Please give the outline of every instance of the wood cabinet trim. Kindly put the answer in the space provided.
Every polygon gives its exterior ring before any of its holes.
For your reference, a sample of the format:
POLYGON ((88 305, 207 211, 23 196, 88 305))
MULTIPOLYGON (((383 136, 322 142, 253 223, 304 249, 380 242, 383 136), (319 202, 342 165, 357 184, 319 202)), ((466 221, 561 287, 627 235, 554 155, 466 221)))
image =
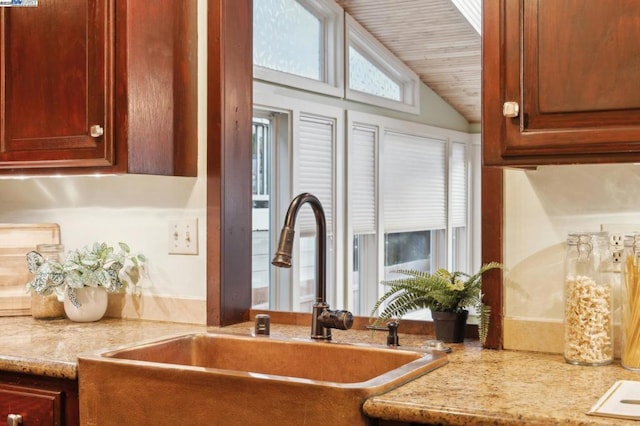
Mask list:
POLYGON ((252 0, 208 0, 208 22, 207 165, 207 326, 223 326, 248 320, 251 303, 251 249, 251 217, 252 211, 251 166, 252 77, 252 0))

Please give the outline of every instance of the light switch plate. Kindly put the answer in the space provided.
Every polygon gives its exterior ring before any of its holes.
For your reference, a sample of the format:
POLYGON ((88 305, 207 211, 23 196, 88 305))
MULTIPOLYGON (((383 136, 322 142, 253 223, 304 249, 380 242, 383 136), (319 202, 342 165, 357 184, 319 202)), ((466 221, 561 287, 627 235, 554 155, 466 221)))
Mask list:
POLYGON ((179 219, 170 219, 168 227, 168 253, 171 254, 194 255, 198 254, 198 218, 181 218, 179 219))

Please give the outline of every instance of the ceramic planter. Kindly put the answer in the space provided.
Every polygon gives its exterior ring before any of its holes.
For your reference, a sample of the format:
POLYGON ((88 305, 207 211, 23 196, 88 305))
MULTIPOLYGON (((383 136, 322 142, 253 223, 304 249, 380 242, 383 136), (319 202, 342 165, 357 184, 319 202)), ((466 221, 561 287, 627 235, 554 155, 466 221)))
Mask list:
POLYGON ((75 289, 76 297, 81 306, 75 306, 68 297, 68 293, 65 294, 64 307, 67 317, 71 320, 77 322, 91 322, 99 320, 105 315, 107 309, 108 299, 108 295, 104 287, 84 287, 75 289))
POLYGON ((467 309, 460 312, 448 312, 432 311, 432 316, 434 324, 436 339, 441 340, 447 343, 459 343, 464 341, 465 331, 468 315, 467 309))

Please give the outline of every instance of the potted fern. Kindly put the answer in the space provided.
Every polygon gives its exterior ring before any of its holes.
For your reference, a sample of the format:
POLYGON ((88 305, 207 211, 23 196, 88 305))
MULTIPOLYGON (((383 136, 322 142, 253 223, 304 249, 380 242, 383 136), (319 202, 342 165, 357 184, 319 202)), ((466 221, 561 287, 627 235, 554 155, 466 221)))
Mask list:
POLYGON ((480 316, 479 335, 482 343, 486 337, 490 307, 482 303, 481 283, 482 275, 489 270, 502 267, 501 263, 491 262, 484 265, 473 275, 462 272, 450 272, 445 269, 440 269, 432 273, 414 270, 399 270, 393 271, 402 275, 400 279, 383 281, 384 285, 389 286, 389 290, 378 299, 372 310, 372 317, 382 307, 377 317, 376 323, 380 323, 392 318, 401 319, 406 313, 428 307, 432 313, 436 338, 445 342, 462 342, 464 338, 464 330, 468 316, 468 307, 472 306, 476 308, 480 316))

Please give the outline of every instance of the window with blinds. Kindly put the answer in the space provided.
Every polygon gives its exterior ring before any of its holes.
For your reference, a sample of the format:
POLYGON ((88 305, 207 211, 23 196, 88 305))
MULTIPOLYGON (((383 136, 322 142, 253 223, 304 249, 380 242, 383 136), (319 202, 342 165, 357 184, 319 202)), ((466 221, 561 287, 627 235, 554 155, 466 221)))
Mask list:
POLYGON ((450 200, 449 204, 450 216, 450 238, 449 263, 451 269, 456 270, 465 271, 469 269, 469 241, 468 222, 469 176, 469 171, 468 148, 467 144, 458 142, 452 142, 450 154, 450 200))
MULTIPOLYGON (((297 188, 297 193, 308 192, 316 196, 322 204, 326 218, 328 235, 332 235, 333 223, 334 163, 333 151, 335 136, 335 120, 301 113, 298 124, 298 140, 293 142, 297 149, 297 157, 294 161, 297 178, 293 185, 297 188)), ((297 221, 297 228, 302 236, 315 233, 316 227, 314 216, 310 208, 303 206, 297 221)))
POLYGON ((467 194, 468 183, 467 145, 463 143, 451 142, 450 181, 450 195, 451 227, 467 227, 467 215, 468 193, 467 194))
POLYGON ((350 201, 351 211, 351 222, 354 234, 371 234, 376 233, 376 154, 377 128, 360 125, 355 125, 352 130, 350 143, 351 151, 349 158, 349 174, 351 181, 350 201))
POLYGON ((356 22, 333 0, 262 0, 254 4, 254 104, 260 114, 254 122, 253 180, 254 186, 254 301, 257 307, 308 312, 314 297, 315 281, 315 219, 309 206, 303 206, 296 222, 296 238, 293 269, 274 271, 269 262, 269 252, 273 246, 291 198, 302 192, 309 192, 320 198, 327 223, 327 277, 330 303, 350 310, 356 315, 367 315, 384 288, 380 281, 399 266, 427 270, 442 267, 463 271, 469 270, 470 231, 469 208, 470 176, 469 135, 421 123, 418 77, 356 22), (359 103, 374 104, 379 114, 368 114, 359 103))
POLYGON ((382 171, 383 181, 382 187, 384 227, 385 233, 404 232, 446 228, 446 141, 389 131, 384 134, 384 146, 382 171))
POLYGON ((468 269, 468 225, 469 173, 468 144, 454 139, 448 134, 426 126, 367 114, 349 112, 347 175, 350 253, 347 257, 351 274, 347 289, 351 297, 351 308, 360 315, 367 315, 384 287, 378 285, 381 280, 395 278, 394 271, 401 269, 414 269, 430 271, 443 267, 464 271, 468 269))

